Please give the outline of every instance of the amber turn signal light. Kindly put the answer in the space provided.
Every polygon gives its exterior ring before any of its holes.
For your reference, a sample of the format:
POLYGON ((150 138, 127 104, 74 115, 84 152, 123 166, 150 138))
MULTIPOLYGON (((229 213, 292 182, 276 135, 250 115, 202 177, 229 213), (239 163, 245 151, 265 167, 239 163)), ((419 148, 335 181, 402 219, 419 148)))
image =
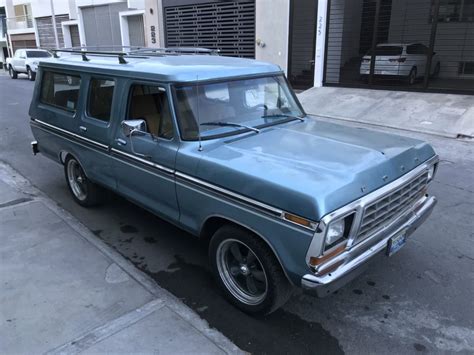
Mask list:
POLYGON ((309 262, 311 266, 316 267, 328 261, 329 260, 345 251, 346 244, 344 243, 327 253, 321 256, 317 257, 310 257, 310 261, 309 262))
POLYGON ((284 219, 285 219, 294 223, 297 224, 304 226, 308 228, 313 228, 313 224, 311 221, 301 217, 288 213, 284 213, 284 219))

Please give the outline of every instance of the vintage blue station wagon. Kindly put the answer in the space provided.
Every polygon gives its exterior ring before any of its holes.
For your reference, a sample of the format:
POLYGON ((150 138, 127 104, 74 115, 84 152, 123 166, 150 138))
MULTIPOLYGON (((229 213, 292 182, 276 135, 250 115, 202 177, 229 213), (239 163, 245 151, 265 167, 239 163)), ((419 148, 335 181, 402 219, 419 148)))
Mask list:
POLYGON ((67 184, 75 200, 84 207, 99 203, 104 189, 113 191, 208 242, 210 265, 223 292, 234 305, 249 313, 269 313, 281 306, 288 298, 295 285, 319 296, 324 296, 339 288, 359 274, 372 256, 384 252, 390 256, 404 245, 408 237, 430 214, 436 203, 435 197, 428 195, 427 188, 436 171, 438 158, 430 145, 414 139, 331 123, 306 115, 280 68, 274 65, 253 60, 222 57, 209 50, 174 48, 112 52, 70 51, 40 63, 34 94, 30 109, 31 127, 36 140, 31 144, 35 153, 40 152, 63 165, 67 184))

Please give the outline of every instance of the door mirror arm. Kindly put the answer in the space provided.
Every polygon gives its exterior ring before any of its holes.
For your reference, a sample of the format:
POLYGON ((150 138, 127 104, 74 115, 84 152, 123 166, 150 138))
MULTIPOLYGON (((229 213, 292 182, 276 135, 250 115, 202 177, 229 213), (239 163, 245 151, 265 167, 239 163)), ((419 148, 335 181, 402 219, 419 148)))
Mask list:
POLYGON ((152 158, 148 155, 136 152, 134 148, 133 141, 133 135, 142 136, 146 133, 137 129, 132 129, 130 132, 129 138, 131 147, 132 154, 148 159, 152 158))
POLYGON ((135 151, 133 143, 133 135, 142 136, 147 133, 147 128, 146 121, 141 119, 136 119, 132 120, 128 120, 122 121, 121 125, 122 129, 122 133, 129 139, 132 153, 137 156, 145 158, 150 160, 150 156, 135 151))

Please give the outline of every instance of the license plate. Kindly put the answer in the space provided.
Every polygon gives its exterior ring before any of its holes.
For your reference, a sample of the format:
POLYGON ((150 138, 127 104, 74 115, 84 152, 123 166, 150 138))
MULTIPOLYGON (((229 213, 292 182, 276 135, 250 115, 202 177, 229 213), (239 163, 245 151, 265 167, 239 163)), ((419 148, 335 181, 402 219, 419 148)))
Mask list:
POLYGON ((388 255, 386 256, 391 256, 397 252, 405 245, 406 241, 406 230, 403 230, 396 235, 389 239, 388 241, 386 254, 388 255))

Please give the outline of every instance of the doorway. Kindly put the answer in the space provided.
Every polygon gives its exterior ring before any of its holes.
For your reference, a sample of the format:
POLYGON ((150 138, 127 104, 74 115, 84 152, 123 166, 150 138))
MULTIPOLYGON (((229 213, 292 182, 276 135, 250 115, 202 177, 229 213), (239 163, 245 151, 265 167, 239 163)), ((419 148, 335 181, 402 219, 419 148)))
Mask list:
POLYGON ((318 0, 292 0, 290 4, 290 30, 288 74, 289 81, 294 89, 304 90, 313 86, 314 82, 315 58, 316 24, 318 4, 318 0))

